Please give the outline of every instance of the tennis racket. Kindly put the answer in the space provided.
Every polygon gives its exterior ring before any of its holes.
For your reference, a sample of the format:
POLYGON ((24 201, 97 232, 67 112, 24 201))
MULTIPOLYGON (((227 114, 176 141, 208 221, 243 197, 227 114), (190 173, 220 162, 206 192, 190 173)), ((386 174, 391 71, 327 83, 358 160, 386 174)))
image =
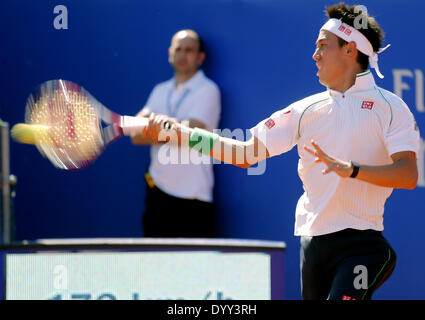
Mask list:
MULTIPOLYGON (((19 142, 35 144, 41 154, 50 160, 52 164, 58 168, 68 170, 80 170, 93 163, 108 145, 124 135, 129 136, 144 129, 148 124, 148 119, 143 117, 122 116, 106 108, 87 91, 77 84, 70 81, 58 79, 44 82, 30 94, 26 102, 25 117, 25 124, 16 124, 11 131, 12 137, 19 142), (102 120, 108 126, 102 127, 102 120)), ((168 122, 163 127, 169 127, 168 122)))

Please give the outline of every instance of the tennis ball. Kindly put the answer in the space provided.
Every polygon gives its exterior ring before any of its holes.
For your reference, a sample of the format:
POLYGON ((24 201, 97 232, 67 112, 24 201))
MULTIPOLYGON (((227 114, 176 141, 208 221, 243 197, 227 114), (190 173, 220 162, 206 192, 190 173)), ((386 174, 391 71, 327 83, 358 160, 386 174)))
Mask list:
POLYGON ((32 144, 36 144, 48 138, 48 134, 49 126, 42 125, 30 124, 18 123, 12 127, 11 131, 11 135, 14 140, 21 143, 32 144))

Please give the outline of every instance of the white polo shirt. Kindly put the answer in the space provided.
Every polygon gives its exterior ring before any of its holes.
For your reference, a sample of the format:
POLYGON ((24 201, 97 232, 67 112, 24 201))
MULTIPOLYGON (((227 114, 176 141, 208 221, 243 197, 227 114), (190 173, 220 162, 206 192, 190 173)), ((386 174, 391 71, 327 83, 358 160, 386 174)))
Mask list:
POLYGON ((296 210, 295 235, 310 236, 326 234, 342 230, 346 228, 383 230, 383 216, 385 202, 392 192, 392 188, 382 187, 351 178, 341 178, 334 171, 324 176, 321 171, 326 167, 324 163, 314 163, 315 157, 303 149, 304 145, 311 146, 312 138, 329 155, 345 161, 351 160, 366 165, 383 165, 392 163, 391 154, 403 151, 412 151, 417 154, 419 143, 419 132, 414 118, 407 105, 397 95, 376 86, 373 76, 369 70, 357 75, 355 84, 344 93, 330 90, 310 96, 272 114, 270 118, 264 120, 251 129, 252 134, 259 138, 266 146, 271 157, 289 151, 297 144, 299 153, 298 174, 303 183, 304 193, 299 199, 296 210))
MULTIPOLYGON (((202 201, 211 202, 213 198, 212 194, 214 182, 212 159, 184 145, 180 148, 169 143, 155 144, 151 146, 151 160, 149 171, 156 186, 165 192, 173 196, 189 199, 197 199, 202 201)), ((152 112, 168 115, 176 118, 180 121, 187 119, 195 119, 204 123, 209 130, 217 129, 221 110, 221 101, 219 88, 214 82, 206 77, 201 69, 193 77, 177 86, 174 78, 155 86, 149 97, 145 107, 152 112)))

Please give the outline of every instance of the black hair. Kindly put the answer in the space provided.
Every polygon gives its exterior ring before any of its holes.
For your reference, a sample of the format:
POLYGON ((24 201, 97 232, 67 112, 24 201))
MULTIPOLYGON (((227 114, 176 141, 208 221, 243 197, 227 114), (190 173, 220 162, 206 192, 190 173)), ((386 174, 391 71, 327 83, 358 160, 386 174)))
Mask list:
MULTIPOLYGON (((359 6, 351 5, 353 6, 346 5, 342 2, 339 3, 326 8, 326 13, 329 18, 333 18, 338 19, 350 26, 355 28, 365 36, 370 42, 373 48, 374 52, 376 52, 381 48, 384 36, 384 33, 376 21, 374 17, 369 16, 367 12, 363 12, 359 6), (367 27, 361 28, 356 28, 355 23, 359 19, 366 19, 367 23, 367 27), (362 17, 358 17, 362 15, 362 17)), ((357 60, 363 70, 367 69, 369 65, 368 56, 359 51, 358 52, 358 58, 357 60)), ((338 37, 340 47, 348 43, 346 41, 338 37)))

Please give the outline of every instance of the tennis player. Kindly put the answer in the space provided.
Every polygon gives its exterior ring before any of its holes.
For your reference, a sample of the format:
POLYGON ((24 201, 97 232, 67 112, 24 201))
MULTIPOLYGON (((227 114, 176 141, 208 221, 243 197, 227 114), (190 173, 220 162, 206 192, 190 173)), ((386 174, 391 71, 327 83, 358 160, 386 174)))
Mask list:
MULTIPOLYGON (((373 17, 363 12, 356 13, 355 7, 341 3, 325 9, 329 19, 320 29, 313 58, 316 63, 319 82, 327 87, 326 91, 310 96, 274 113, 251 129, 252 139, 244 142, 226 138, 202 129, 191 129, 175 122, 171 125, 190 146, 217 159, 242 167, 248 167, 259 161, 287 152, 297 145, 299 157, 298 173, 303 183, 305 193, 300 198, 296 207, 295 234, 301 238, 300 266, 301 270, 302 298, 307 299, 343 299, 347 300, 370 299, 375 290, 384 283, 392 273, 396 263, 396 253, 382 233, 385 202, 395 188, 414 189, 417 182, 417 154, 419 142, 419 133, 414 118, 407 105, 396 95, 377 86, 371 68, 382 78, 378 66, 378 55, 381 51, 383 32, 373 17), (231 148, 233 155, 230 161, 221 150, 231 148), (243 154, 242 161, 238 162, 237 154, 243 154), (368 22, 358 24, 360 17, 368 22), (249 157, 257 153, 258 157, 249 157)), ((159 134, 165 118, 154 116, 149 127, 150 134, 159 134)))

